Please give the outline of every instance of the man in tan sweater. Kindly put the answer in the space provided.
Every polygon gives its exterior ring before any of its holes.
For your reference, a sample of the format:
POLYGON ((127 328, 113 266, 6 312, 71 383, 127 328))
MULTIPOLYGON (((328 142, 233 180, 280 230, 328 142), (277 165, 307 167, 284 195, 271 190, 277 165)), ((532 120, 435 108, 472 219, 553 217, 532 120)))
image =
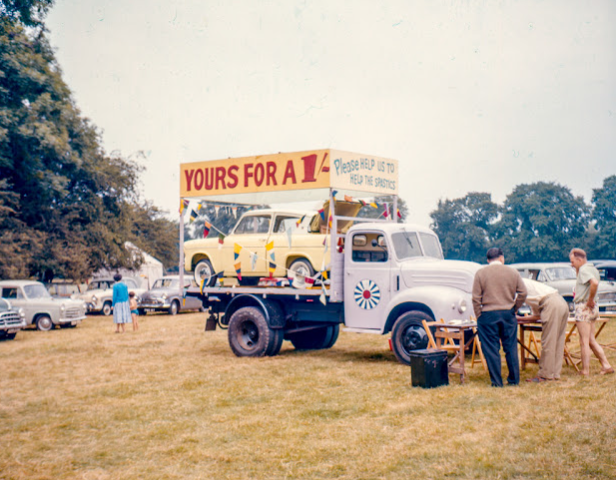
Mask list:
POLYGON ((488 265, 477 271, 474 280, 472 296, 473 309, 477 320, 479 337, 493 387, 502 387, 500 347, 501 343, 504 350, 509 373, 507 380, 509 385, 519 385, 519 364, 517 348, 517 321, 515 313, 522 305, 526 299, 527 293, 522 279, 517 271, 504 265, 504 254, 500 248, 490 248, 487 253, 488 265))

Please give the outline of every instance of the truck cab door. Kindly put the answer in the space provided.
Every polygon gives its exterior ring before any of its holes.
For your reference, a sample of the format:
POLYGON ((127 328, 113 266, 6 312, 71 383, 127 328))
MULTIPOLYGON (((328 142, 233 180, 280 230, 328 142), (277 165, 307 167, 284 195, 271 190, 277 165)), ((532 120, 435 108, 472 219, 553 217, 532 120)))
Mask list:
POLYGON ((388 304, 392 294, 391 289, 391 265, 392 259, 391 248, 387 245, 384 235, 378 231, 354 231, 347 240, 347 251, 345 257, 345 289, 344 293, 345 315, 345 325, 350 328, 372 329, 376 331, 381 331, 386 320, 388 304))

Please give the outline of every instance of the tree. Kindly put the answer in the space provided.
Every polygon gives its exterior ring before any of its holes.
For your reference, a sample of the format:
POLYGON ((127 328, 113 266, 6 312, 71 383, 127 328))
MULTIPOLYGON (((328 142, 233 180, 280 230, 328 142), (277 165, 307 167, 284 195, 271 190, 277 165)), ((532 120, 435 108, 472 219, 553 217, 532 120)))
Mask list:
POLYGON ((164 212, 150 202, 145 202, 141 204, 136 204, 132 206, 132 217, 133 221, 132 228, 132 242, 137 246, 162 262, 165 269, 177 266, 179 257, 179 236, 178 232, 179 228, 178 222, 173 222, 164 217, 164 212))
POLYGON ((506 199, 501 210, 501 220, 495 225, 497 236, 495 244, 504 249, 508 262, 566 261, 569 250, 583 241, 589 218, 590 209, 581 196, 575 197, 568 188, 552 182, 536 182, 538 183, 518 185, 506 199))
MULTIPOLYGON (((0 33, 0 183, 0 235, 3 257, 0 263, 0 277, 35 276, 46 281, 56 276, 83 280, 101 268, 137 268, 142 260, 134 257, 125 247, 126 240, 138 244, 139 230, 134 227, 133 216, 138 210, 137 182, 141 169, 135 162, 117 155, 107 156, 100 146, 100 135, 74 104, 70 91, 62 79, 61 71, 46 37, 40 18, 52 1, 28 1, 1 2, 0 33), (26 30, 25 26, 39 25, 26 30)), ((151 208, 145 209, 155 216, 150 220, 155 224, 162 223, 151 208)), ((143 225, 143 215, 137 215, 143 225)))
POLYGON ((466 260, 480 262, 485 261, 485 254, 490 245, 494 222, 498 215, 498 205, 492 202, 490 193, 471 192, 464 197, 452 200, 439 200, 437 209, 429 214, 433 220, 432 227, 439 237, 441 241, 445 257, 450 259, 466 260))
POLYGON ((616 258, 616 174, 604 179, 602 188, 593 189, 592 202, 592 211, 591 218, 594 222, 594 234, 588 247, 590 255, 595 258, 616 258))

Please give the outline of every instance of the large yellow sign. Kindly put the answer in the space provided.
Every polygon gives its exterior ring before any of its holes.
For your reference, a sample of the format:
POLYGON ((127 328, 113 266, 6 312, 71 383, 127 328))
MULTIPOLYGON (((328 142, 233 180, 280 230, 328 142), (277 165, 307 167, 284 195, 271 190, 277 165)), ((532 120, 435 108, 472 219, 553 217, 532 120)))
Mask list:
POLYGON ((327 149, 319 150, 246 157, 212 161, 181 164, 181 178, 180 195, 184 198, 243 194, 329 188, 342 189, 371 193, 396 195, 398 190, 397 180, 398 174, 397 161, 383 159, 376 157, 327 149))

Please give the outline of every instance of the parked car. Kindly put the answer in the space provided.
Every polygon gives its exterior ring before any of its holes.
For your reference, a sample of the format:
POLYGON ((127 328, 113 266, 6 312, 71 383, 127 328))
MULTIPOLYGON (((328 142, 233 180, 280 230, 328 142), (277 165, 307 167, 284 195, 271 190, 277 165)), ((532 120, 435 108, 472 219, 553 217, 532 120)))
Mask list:
POLYGON ((58 298, 70 298, 74 295, 86 292, 87 285, 78 283, 71 280, 58 279, 54 279, 52 282, 47 284, 46 287, 51 295, 58 298))
POLYGON ((83 301, 71 299, 61 299, 53 298, 41 282, 27 280, 0 280, 1 297, 9 300, 12 306, 24 309, 26 326, 35 325, 38 330, 47 331, 58 325, 65 327, 73 327, 80 323, 85 318, 86 308, 83 301))
MULTIPOLYGON (((569 304, 570 311, 573 311, 573 305, 574 291, 576 280, 576 271, 569 263, 561 262, 559 263, 527 263, 511 264, 510 266, 518 270, 523 278, 528 278, 539 281, 556 288, 569 304)), ((596 302, 599 306, 600 312, 611 311, 616 311, 616 285, 612 282, 604 282, 600 282, 598 291, 596 297, 596 302)))
POLYGON ((25 319, 25 315, 23 309, 14 308, 8 300, 0 298, 0 340, 11 340, 15 338, 17 332, 26 326, 25 319))
MULTIPOLYGON (((190 310, 202 309, 203 306, 201 300, 196 297, 191 296, 183 297, 183 289, 180 288, 180 281, 179 276, 166 276, 159 279, 154 283, 153 287, 142 295, 139 305, 139 310, 141 314, 149 311, 165 311, 172 315, 174 315, 181 311, 190 310)), ((196 282, 188 277, 185 277, 185 287, 189 287, 198 288, 196 282)))
MULTIPOLYGON (((185 261, 185 271, 193 272, 195 281, 199 284, 204 280, 206 284, 211 284, 211 280, 215 274, 220 274, 224 277, 238 277, 235 266, 239 261, 241 265, 241 284, 257 284, 259 277, 269 276, 269 259, 266 245, 274 242, 275 266, 274 277, 286 277, 295 273, 311 277, 324 265, 329 263, 329 249, 324 248, 325 233, 328 227, 325 219, 329 218, 329 204, 325 204, 322 215, 317 212, 266 209, 246 212, 240 218, 230 234, 224 238, 224 243, 220 246, 217 232, 210 231, 208 238, 191 240, 184 243, 185 261), (238 253, 235 248, 236 244, 242 248, 238 253), (293 233, 289 237, 289 229, 293 229, 293 233)), ((336 201, 336 214, 351 217, 355 217, 361 207, 359 203, 336 201)), ((338 224, 338 231, 345 232, 354 222, 346 220, 338 224)))
MULTIPOLYGON (((76 294, 71 298, 83 300, 86 304, 88 313, 101 313, 106 316, 112 314, 113 286, 116 282, 111 278, 99 278, 89 282, 87 289, 83 294, 76 294)), ((138 281, 129 277, 123 277, 121 281, 127 285, 129 292, 134 290, 138 303, 141 295, 147 290, 140 287, 138 281)))
POLYGON ((598 270, 601 276, 601 281, 616 282, 616 260, 592 260, 591 262, 598 270))

